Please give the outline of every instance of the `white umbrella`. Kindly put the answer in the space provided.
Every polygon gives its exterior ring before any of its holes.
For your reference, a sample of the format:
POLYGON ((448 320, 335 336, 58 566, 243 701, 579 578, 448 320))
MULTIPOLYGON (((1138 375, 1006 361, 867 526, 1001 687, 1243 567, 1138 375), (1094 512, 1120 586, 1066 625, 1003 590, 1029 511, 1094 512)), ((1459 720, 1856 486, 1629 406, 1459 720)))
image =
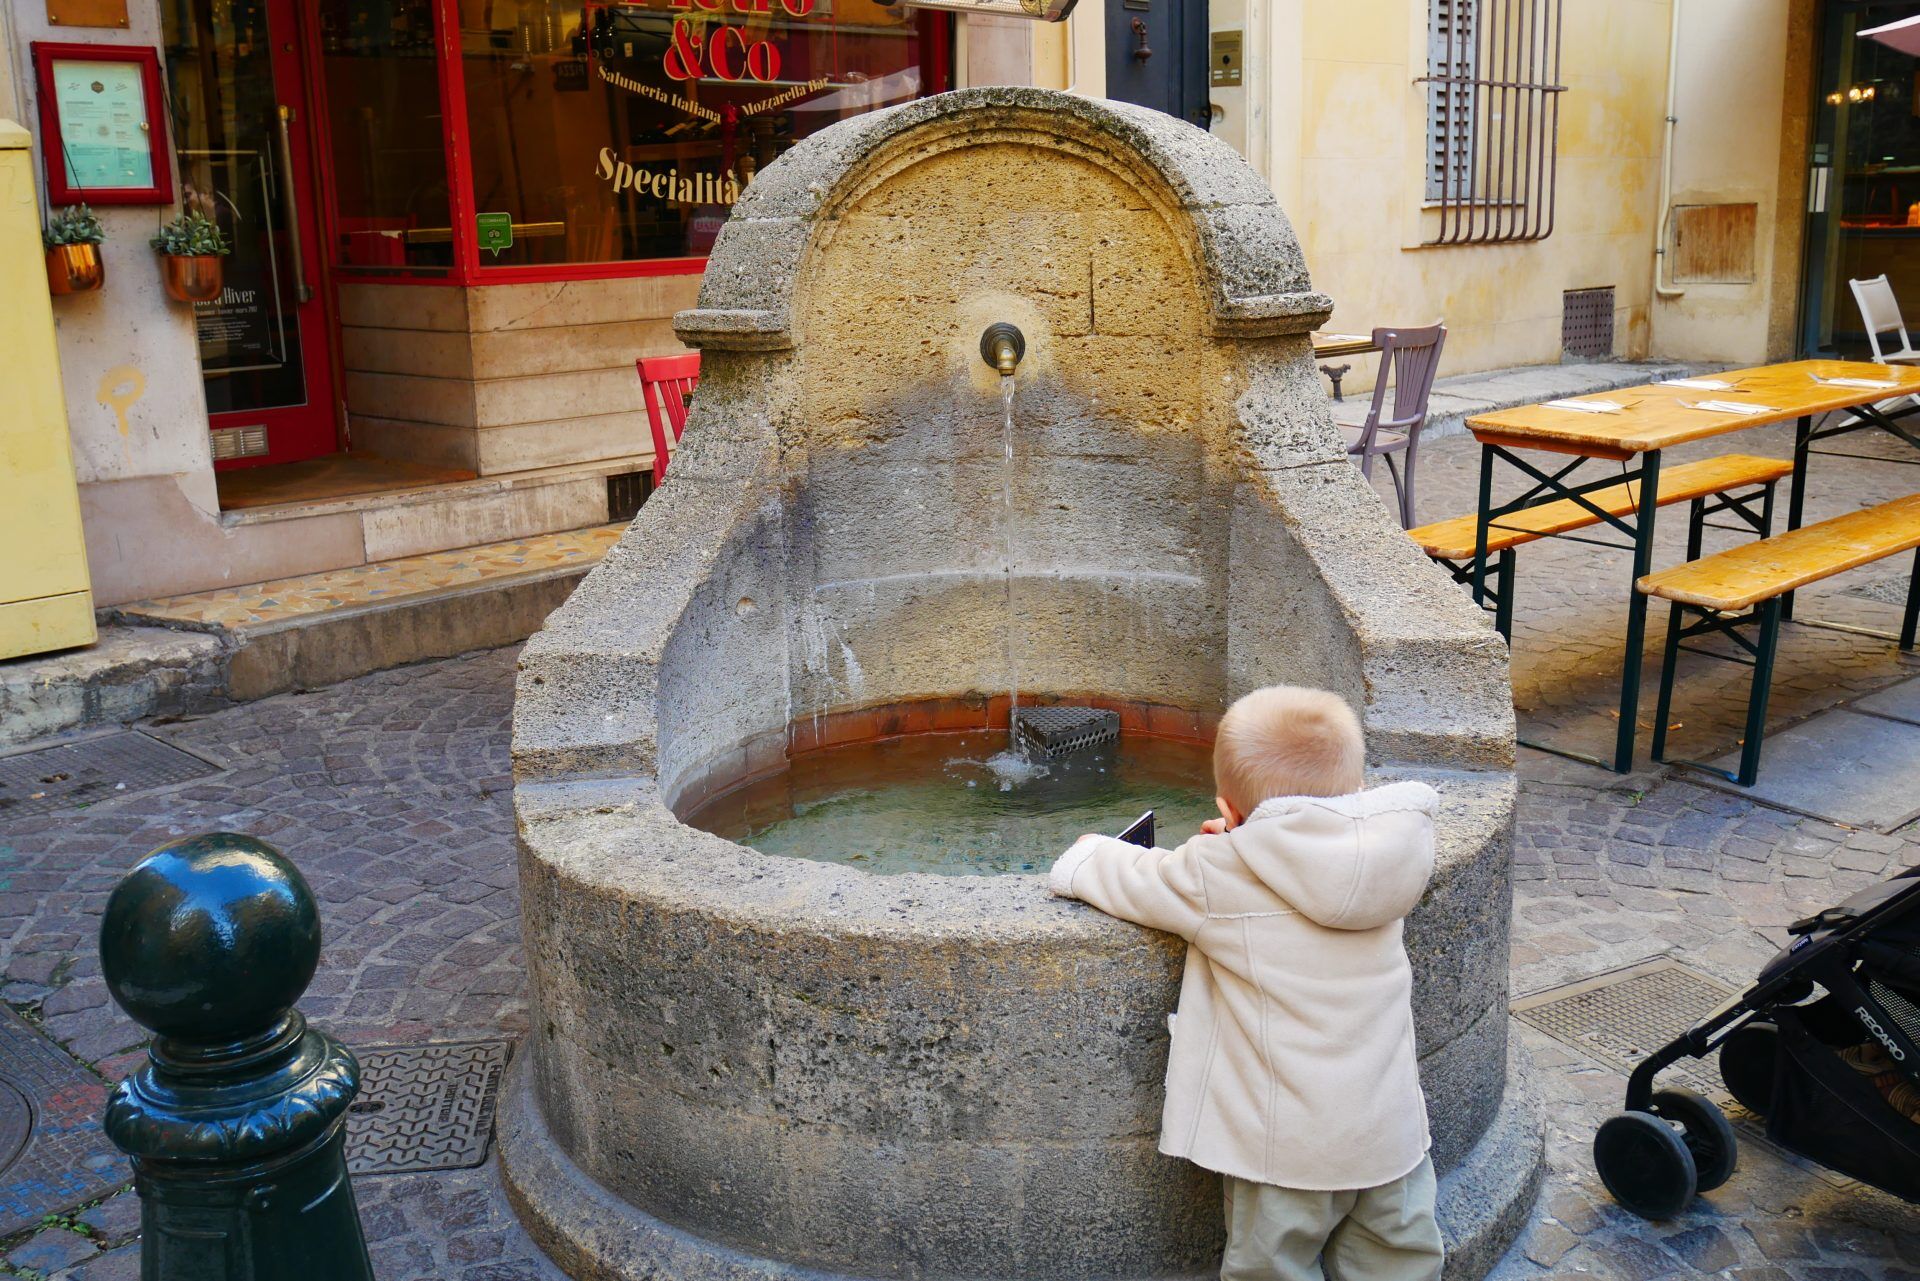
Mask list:
POLYGON ((1920 57, 1920 16, 1915 16, 1857 32, 1858 37, 1872 39, 1889 47, 1912 56, 1920 57))

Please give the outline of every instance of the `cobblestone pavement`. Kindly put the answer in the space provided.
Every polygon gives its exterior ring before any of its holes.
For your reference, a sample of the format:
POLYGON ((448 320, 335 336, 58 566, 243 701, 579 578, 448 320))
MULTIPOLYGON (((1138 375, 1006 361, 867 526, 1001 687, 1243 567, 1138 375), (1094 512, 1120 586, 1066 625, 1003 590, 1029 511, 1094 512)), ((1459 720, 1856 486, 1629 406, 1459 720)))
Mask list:
MULTIPOLYGON (((110 1079, 138 1064, 138 1031, 112 1008, 99 975, 93 939, 104 897, 123 870, 153 846, 192 832, 231 828, 273 840, 298 861, 322 901, 327 951, 303 1008, 350 1044, 519 1036, 525 1022, 507 772, 513 653, 504 650, 383 673, 313 693, 284 696, 148 731, 229 766, 212 779, 35 819, 0 816, 0 996, 110 1079)), ((1529 993, 1668 951, 1727 982, 1743 983, 1780 943, 1784 923, 1920 858, 1915 825, 1888 836, 1798 817, 1651 767, 1624 778, 1527 751, 1518 843, 1513 990, 1529 993)), ((1532 1227, 1499 1276, 1583 1275, 1634 1281, 1720 1272, 1747 1281, 1920 1281, 1920 1212, 1747 1144, 1736 1177, 1676 1222, 1649 1226, 1617 1210, 1599 1187, 1585 1152, 1595 1125, 1619 1105, 1621 1078, 1516 1022, 1538 1065, 1549 1105, 1552 1172, 1532 1227)), ((1622 555, 1572 544, 1523 549, 1514 677, 1529 731, 1586 748, 1608 743, 1626 567, 1622 555)), ((368 1236, 381 1281, 559 1278, 515 1224, 491 1166, 456 1173, 370 1176, 356 1180, 368 1236)), ((1774 720, 1781 724, 1920 672, 1883 641, 1794 627, 1782 652, 1774 720)), ((100 1280, 137 1276, 136 1208, 125 1194, 0 1246, 0 1272, 100 1280)), ((1685 667, 1678 747, 1693 754, 1726 749, 1736 735, 1744 668, 1685 667)), ((1821 459, 1809 517, 1899 492, 1914 476, 1905 468, 1821 459)), ((1477 458, 1464 439, 1432 441, 1421 463, 1425 517, 1467 510, 1477 458)), ((1803 599, 1802 613, 1886 626, 1892 608, 1841 595, 1840 588, 1876 576, 1865 570, 1803 599)), ((1781 434, 1759 430, 1726 448, 1784 453, 1781 434)), ((1675 560, 1685 518, 1669 508, 1660 560, 1675 560)))

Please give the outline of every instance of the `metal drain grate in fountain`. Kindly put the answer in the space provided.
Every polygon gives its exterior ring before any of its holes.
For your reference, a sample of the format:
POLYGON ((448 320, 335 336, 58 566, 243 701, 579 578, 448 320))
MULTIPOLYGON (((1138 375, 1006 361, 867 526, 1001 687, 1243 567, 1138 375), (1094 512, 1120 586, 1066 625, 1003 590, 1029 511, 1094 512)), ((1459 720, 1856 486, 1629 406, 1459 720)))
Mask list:
POLYGON ((1057 757, 1118 741, 1120 729, 1118 712, 1083 706, 1052 706, 1020 709, 1014 715, 1021 739, 1047 756, 1057 757))
POLYGON ((498 1093, 511 1049, 505 1041, 400 1046, 352 1047, 362 1069, 362 1092, 349 1109, 346 1146, 348 1169, 356 1175, 449 1170, 478 1166, 486 1160, 498 1093))

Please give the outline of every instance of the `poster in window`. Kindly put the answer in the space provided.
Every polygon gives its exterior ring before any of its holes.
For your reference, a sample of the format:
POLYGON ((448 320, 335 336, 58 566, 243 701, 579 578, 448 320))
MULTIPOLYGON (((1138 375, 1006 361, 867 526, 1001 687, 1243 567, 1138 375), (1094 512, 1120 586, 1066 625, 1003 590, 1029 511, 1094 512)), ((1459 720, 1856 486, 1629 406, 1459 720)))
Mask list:
POLYGON ((273 233, 272 172, 268 157, 258 149, 182 151, 182 175, 193 206, 211 209, 210 215, 226 234, 232 250, 223 263, 223 288, 219 297, 193 305, 203 371, 209 375, 280 369, 287 361, 288 347, 282 311, 277 258, 280 249, 273 233))

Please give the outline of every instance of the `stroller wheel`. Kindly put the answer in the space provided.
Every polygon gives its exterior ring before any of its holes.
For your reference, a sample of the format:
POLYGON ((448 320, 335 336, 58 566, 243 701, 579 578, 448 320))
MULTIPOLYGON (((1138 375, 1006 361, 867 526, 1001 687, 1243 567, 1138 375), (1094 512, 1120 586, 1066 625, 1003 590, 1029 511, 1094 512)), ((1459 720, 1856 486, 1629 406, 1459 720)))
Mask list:
POLYGON ((1771 1107, 1779 1041, 1778 1028, 1770 1022, 1755 1021, 1744 1025, 1726 1038, 1719 1051, 1719 1065, 1722 1078, 1733 1098, 1756 1115, 1765 1116, 1771 1107))
POLYGON ((1608 1119, 1597 1132, 1593 1149, 1595 1166, 1607 1190, 1619 1204, 1640 1217, 1656 1220, 1669 1219, 1685 1208, 1697 1191, 1697 1175, 1693 1155, 1681 1133, 1658 1117, 1646 1112, 1626 1112, 1608 1119))
POLYGON ((1684 1141, 1694 1160, 1696 1191, 1705 1193, 1719 1187, 1731 1177, 1737 1162, 1738 1144, 1734 1129, 1716 1104, 1689 1090, 1671 1089, 1653 1093, 1649 1109, 1662 1120, 1679 1124, 1684 1132, 1684 1141))

